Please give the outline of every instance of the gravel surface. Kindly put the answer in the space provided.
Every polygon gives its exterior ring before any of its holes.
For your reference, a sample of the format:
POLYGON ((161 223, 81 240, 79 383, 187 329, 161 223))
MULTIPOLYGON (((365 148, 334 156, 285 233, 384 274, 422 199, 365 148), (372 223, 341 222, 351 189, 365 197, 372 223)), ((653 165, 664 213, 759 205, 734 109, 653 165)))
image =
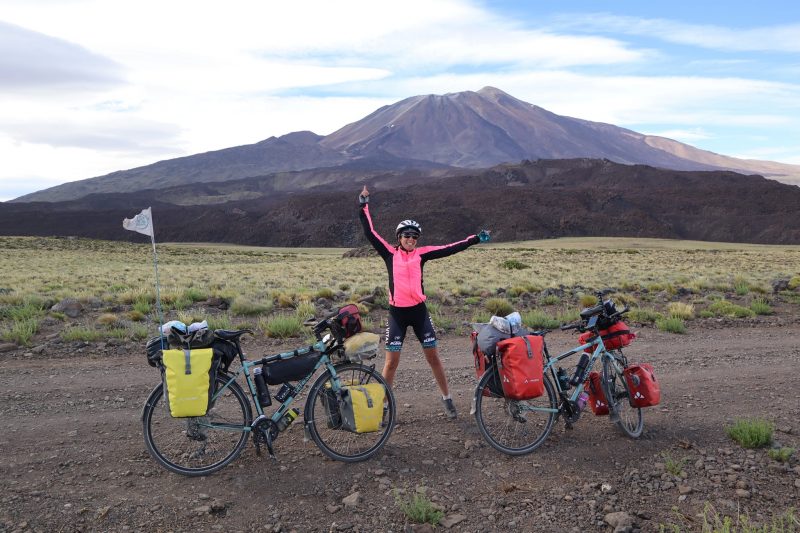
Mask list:
MULTIPOLYGON (((709 319, 692 321, 685 336, 663 333, 649 327, 635 328, 640 336, 625 352, 632 362, 652 362, 662 387, 662 404, 645 410, 645 432, 638 441, 625 437, 605 418, 587 412, 571 431, 559 420, 547 442, 532 454, 515 458, 500 454, 483 441, 469 412, 475 381, 468 337, 444 334, 439 345, 460 417, 446 421, 431 374, 418 347, 409 342, 395 384, 399 423, 383 451, 367 462, 347 465, 326 459, 312 442, 303 442, 301 424, 293 425, 276 443, 277 462, 256 455, 251 443, 237 460, 217 474, 201 478, 184 478, 161 469, 144 449, 140 418, 143 402, 160 377, 147 363, 141 342, 65 343, 54 333, 30 348, 7 347, 0 351, 0 414, 2 419, 0 481, 0 531, 431 531, 430 526, 411 525, 395 501, 423 492, 445 515, 437 530, 470 531, 658 531, 660 525, 678 525, 682 531, 700 531, 704 512, 728 516, 747 513, 752 521, 763 524, 800 501, 800 464, 795 453, 787 464, 770 459, 766 449, 744 450, 726 436, 725 427, 740 417, 762 417, 774 422, 776 445, 800 449, 800 402, 795 381, 800 352, 800 320, 780 316, 739 321, 709 319)), ((249 354, 267 354, 290 346, 253 338, 244 346, 249 354)), ((551 353, 567 350, 575 338, 556 332, 547 337, 551 353)))

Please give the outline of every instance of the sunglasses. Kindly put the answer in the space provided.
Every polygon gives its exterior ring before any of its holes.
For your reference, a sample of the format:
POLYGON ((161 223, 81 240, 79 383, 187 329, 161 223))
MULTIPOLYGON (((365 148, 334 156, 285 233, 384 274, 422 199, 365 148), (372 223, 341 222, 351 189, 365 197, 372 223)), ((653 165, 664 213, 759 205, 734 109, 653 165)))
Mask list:
POLYGON ((401 236, 402 238, 418 240, 420 235, 416 233, 402 233, 401 236))

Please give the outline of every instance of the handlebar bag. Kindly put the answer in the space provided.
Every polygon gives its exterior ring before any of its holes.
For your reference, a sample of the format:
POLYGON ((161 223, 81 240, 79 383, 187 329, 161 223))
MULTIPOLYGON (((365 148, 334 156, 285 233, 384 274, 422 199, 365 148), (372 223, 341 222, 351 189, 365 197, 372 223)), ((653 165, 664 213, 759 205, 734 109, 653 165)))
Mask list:
POLYGON ((311 354, 305 355, 299 355, 289 359, 272 362, 265 365, 263 373, 267 384, 272 385, 276 385, 292 381, 298 381, 311 374, 323 354, 319 352, 312 352, 311 354))
POLYGON ((497 345, 499 371, 504 397, 514 400, 526 400, 541 396, 544 392, 543 367, 543 336, 527 335, 499 341, 497 345))
POLYGON ((378 431, 382 422, 385 393, 383 385, 379 383, 370 383, 361 385, 355 385, 342 387, 340 409, 343 428, 356 433, 362 433, 378 431))
POLYGON ((346 359, 350 362, 359 363, 365 360, 369 360, 376 357, 380 346, 380 336, 370 332, 361 332, 355 334, 344 341, 344 350, 346 359))
MULTIPOLYGON (((478 344, 478 331, 472 331, 471 336, 474 364, 476 375, 476 379, 480 380, 489 367, 493 369, 493 379, 490 380, 487 388, 482 391, 482 396, 495 396, 502 397, 503 393, 500 378, 496 368, 492 365, 488 357, 480 348, 478 344)), ((475 325, 480 327, 480 324, 475 325)))
MULTIPOLYGON (((619 321, 605 329, 601 329, 600 332, 605 346, 607 350, 619 349, 628 346, 636 338, 636 334, 630 331, 627 325, 623 321, 619 321)), ((593 332, 587 331, 579 336, 579 343, 584 344, 590 342, 595 336, 593 332)))
POLYGON ((341 308, 331 322, 336 336, 341 340, 346 339, 362 331, 362 325, 360 317, 360 312, 358 306, 354 304, 348 304, 341 308))
POLYGON ((213 391, 219 359, 214 358, 213 350, 209 348, 193 350, 163 350, 162 360, 164 368, 163 372, 164 394, 169 407, 171 416, 176 418, 204 416, 208 409, 213 391))
POLYGON ((609 414, 608 402, 601 386, 601 378, 599 373, 595 371, 591 371, 585 383, 585 389, 589 397, 588 402, 595 416, 604 416, 609 414))
POLYGON ((648 364, 631 365, 624 369, 623 374, 629 390, 629 400, 632 407, 639 408, 658 405, 660 402, 660 385, 655 378, 652 365, 648 364))

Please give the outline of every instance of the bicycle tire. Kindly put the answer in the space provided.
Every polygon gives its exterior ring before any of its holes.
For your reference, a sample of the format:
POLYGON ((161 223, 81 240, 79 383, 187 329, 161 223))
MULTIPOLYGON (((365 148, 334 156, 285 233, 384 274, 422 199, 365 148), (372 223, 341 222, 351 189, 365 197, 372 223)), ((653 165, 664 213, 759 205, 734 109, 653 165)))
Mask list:
POLYGON ((494 369, 490 365, 477 384, 474 397, 476 421, 481 435, 491 446, 503 453, 516 456, 530 453, 543 444, 552 430, 557 414, 557 399, 553 385, 547 377, 543 375, 545 394, 537 398, 520 401, 508 400, 501 395, 491 392, 489 383, 493 378, 494 369), (549 408, 554 410, 548 412, 531 410, 532 407, 549 408), (492 421, 496 418, 497 422, 492 421))
MULTIPOLYGON (((203 476, 220 470, 240 455, 246 445, 249 433, 248 429, 252 421, 252 413, 250 403, 238 383, 232 381, 223 392, 215 398, 205 417, 172 418, 163 394, 163 384, 156 385, 143 407, 142 418, 145 446, 152 457, 167 470, 186 476, 203 476), (216 423, 229 425, 226 429, 212 427, 216 423), (241 427, 242 431, 235 431, 234 427, 241 427)), ((230 376, 223 374, 216 377, 216 386, 219 390, 230 380, 230 376)))
POLYGON ((609 408, 609 412, 613 421, 624 434, 632 438, 637 438, 642 435, 644 424, 642 410, 631 406, 629 399, 630 395, 624 376, 617 370, 617 366, 613 364, 608 357, 603 357, 602 370, 602 386, 609 408))
POLYGON ((326 412, 324 403, 325 385, 332 382, 332 374, 326 370, 315 382, 308 394, 304 414, 306 427, 312 439, 322 452, 332 459, 345 462, 357 462, 366 460, 375 455, 386 443, 393 429, 396 412, 395 399, 390 387, 379 373, 370 367, 358 364, 341 364, 334 367, 341 383, 354 383, 365 384, 371 382, 377 382, 383 385, 386 391, 386 408, 382 424, 379 431, 366 433, 354 433, 341 428, 331 421, 330 413, 326 412))

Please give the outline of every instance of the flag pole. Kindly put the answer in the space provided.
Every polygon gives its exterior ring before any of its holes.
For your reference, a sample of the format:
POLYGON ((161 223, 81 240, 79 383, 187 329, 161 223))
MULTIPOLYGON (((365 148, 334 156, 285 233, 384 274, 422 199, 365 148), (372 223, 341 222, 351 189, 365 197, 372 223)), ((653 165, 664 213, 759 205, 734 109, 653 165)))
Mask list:
POLYGON ((163 350, 164 346, 164 340, 161 331, 161 326, 164 322, 160 296, 160 287, 157 262, 157 254, 151 208, 149 206, 131 219, 124 219, 122 224, 124 229, 132 231, 150 236, 153 249, 156 287, 156 304, 159 322, 158 325, 159 335, 163 350))
POLYGON ((154 236, 151 236, 151 240, 153 248, 154 258, 154 263, 156 286, 156 303, 159 319, 158 330, 159 328, 159 334, 161 334, 161 326, 164 322, 163 313, 160 297, 160 289, 158 269, 157 262, 157 254, 154 236))

